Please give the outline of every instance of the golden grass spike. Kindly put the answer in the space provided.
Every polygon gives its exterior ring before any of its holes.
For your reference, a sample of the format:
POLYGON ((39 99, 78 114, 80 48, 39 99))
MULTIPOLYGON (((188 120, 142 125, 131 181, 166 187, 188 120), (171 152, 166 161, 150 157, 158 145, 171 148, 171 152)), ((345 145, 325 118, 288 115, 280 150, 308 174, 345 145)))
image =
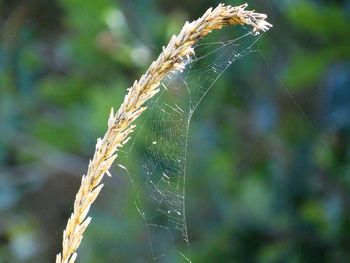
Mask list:
POLYGON ((73 212, 68 220, 66 227, 63 233, 62 250, 56 257, 56 263, 73 263, 77 256, 76 251, 83 237, 84 232, 90 222, 90 217, 86 217, 90 208, 100 191, 103 185, 100 183, 105 173, 109 170, 119 148, 123 146, 123 142, 126 143, 134 128, 133 121, 146 109, 142 107, 146 102, 158 93, 158 87, 162 80, 170 73, 181 69, 185 66, 184 61, 194 54, 193 45, 212 31, 230 25, 247 25, 251 26, 256 34, 262 31, 267 31, 272 25, 266 21, 267 15, 245 10, 247 4, 235 7, 228 5, 220 4, 214 9, 208 9, 202 17, 190 23, 186 23, 178 35, 172 37, 169 43, 163 50, 159 56, 151 65, 144 75, 142 75, 139 81, 135 81, 129 90, 122 104, 115 115, 112 110, 108 122, 108 127, 103 139, 98 139, 96 149, 85 176, 82 179, 74 204, 73 212))

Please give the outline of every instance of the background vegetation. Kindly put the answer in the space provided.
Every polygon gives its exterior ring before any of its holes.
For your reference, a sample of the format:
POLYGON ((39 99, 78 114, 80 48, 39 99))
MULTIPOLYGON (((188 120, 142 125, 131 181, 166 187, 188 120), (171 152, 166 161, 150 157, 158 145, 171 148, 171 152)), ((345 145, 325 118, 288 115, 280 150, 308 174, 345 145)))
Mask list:
MULTIPOLYGON (((268 14, 274 28, 262 37, 257 46, 262 53, 247 57, 231 68, 217 83, 194 116, 191 124, 187 168, 187 217, 190 242, 189 252, 194 262, 350 262, 350 256, 350 54, 350 4, 346 1, 287 1, 257 1, 249 1, 250 8, 268 14)), ((2 0, 0 7, 0 262, 53 262, 55 255, 60 249, 63 228, 70 213, 74 196, 93 150, 97 137, 103 135, 110 106, 118 107, 128 87, 141 75, 173 33, 177 32, 186 20, 197 18, 210 6, 218 5, 218 1, 179 1, 43 0, 12 1, 2 0)), ((131 189, 123 187, 125 179, 116 171, 105 195, 101 196, 93 211, 93 221, 80 250, 81 262, 149 262, 147 238, 137 235, 129 225, 139 217, 133 205, 123 201, 131 189)), ((227 0, 227 4, 237 5, 241 2, 227 0)))

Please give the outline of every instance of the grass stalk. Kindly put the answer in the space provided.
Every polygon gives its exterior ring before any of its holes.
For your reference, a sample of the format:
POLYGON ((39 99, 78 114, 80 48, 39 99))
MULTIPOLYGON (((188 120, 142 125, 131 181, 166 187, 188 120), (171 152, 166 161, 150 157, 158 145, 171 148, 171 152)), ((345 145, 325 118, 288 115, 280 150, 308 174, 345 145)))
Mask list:
POLYGON ((108 121, 108 127, 106 132, 102 139, 98 137, 94 155, 89 163, 86 175, 82 176, 81 184, 75 198, 73 211, 66 225, 63 235, 62 250, 56 257, 56 263, 74 263, 77 257, 77 250, 83 238, 83 235, 91 220, 88 214, 91 206, 99 194, 104 185, 100 182, 106 173, 110 177, 109 169, 118 155, 117 152, 130 139, 130 135, 133 131, 135 127, 134 122, 146 108, 145 103, 157 94, 160 91, 159 84, 169 73, 181 70, 185 67, 185 63, 186 59, 194 55, 193 45, 212 31, 230 25, 247 25, 252 26, 253 32, 258 33, 262 31, 267 31, 272 25, 266 22, 267 15, 245 10, 248 4, 233 7, 228 5, 220 4, 215 9, 209 8, 202 17, 190 23, 187 21, 178 35, 173 35, 168 44, 163 50, 157 59, 153 61, 149 68, 144 75, 129 88, 126 96, 118 111, 115 114, 112 107, 108 121))

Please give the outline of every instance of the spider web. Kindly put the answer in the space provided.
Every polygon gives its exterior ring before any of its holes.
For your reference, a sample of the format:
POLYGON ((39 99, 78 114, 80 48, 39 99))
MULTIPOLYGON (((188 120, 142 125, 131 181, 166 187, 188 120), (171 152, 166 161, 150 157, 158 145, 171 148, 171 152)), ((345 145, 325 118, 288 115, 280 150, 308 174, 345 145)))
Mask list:
POLYGON ((185 61, 186 67, 183 72, 176 72, 169 74, 165 80, 161 83, 162 89, 158 96, 148 103, 148 109, 137 127, 131 143, 122 152, 122 160, 118 165, 122 171, 130 180, 134 194, 134 205, 145 224, 148 237, 148 241, 153 261, 158 262, 191 262, 187 253, 187 248, 189 244, 189 239, 186 222, 185 190, 186 178, 186 159, 188 135, 191 118, 200 102, 228 67, 237 60, 253 52, 253 46, 259 38, 246 28, 242 28, 239 33, 240 37, 222 42, 215 42, 209 41, 201 42, 195 46, 195 57, 189 58, 185 61))
MULTIPOLYGON (((191 262, 191 249, 196 254, 196 248, 190 248, 191 241, 186 222, 186 214, 195 213, 197 210, 186 210, 186 177, 199 179, 198 175, 186 174, 186 163, 191 160, 191 155, 187 156, 187 147, 190 124, 193 115, 201 101, 213 86, 219 86, 218 80, 232 64, 241 58, 253 53, 257 54, 253 63, 263 63, 269 70, 269 82, 252 85, 255 92, 259 92, 259 84, 261 89, 270 89, 269 100, 282 101, 286 107, 297 107, 297 113, 294 118, 298 119, 296 128, 301 129, 308 128, 314 138, 313 147, 332 156, 332 151, 325 137, 319 130, 302 106, 303 101, 295 97, 283 83, 278 74, 259 50, 254 48, 259 38, 245 28, 241 28, 239 32, 233 32, 229 28, 229 36, 240 36, 226 41, 214 41, 223 38, 216 33, 210 35, 205 42, 200 42, 195 48, 196 56, 186 61, 185 71, 171 73, 161 84, 162 91, 147 104, 148 108, 137 121, 137 126, 131 140, 119 153, 113 177, 107 182, 101 197, 110 195, 108 201, 100 201, 103 206, 113 199, 113 207, 103 208, 100 214, 92 209, 93 220, 99 225, 98 234, 93 234, 100 239, 85 238, 85 251, 81 255, 88 255, 89 250, 102 251, 108 262, 191 262), (101 231, 101 224, 107 223, 105 229, 101 231), (113 212, 107 220, 106 212, 113 212)), ((275 152, 270 154, 280 163, 270 169, 279 169, 275 181, 277 186, 275 192, 268 190, 268 195, 263 195, 267 199, 275 197, 277 206, 282 202, 289 202, 289 200, 280 200, 280 191, 287 191, 285 180, 291 180, 294 188, 305 185, 307 180, 318 178, 301 179, 306 171, 288 173, 289 164, 284 164, 289 156, 277 156, 275 152)), ((266 127, 276 125, 273 120, 265 118, 264 113, 277 119, 275 110, 260 105, 259 108, 251 107, 250 114, 254 123, 254 130, 259 130, 253 136, 265 133, 269 129, 277 129, 277 127, 266 127)), ((240 219, 232 217, 236 229, 240 227, 240 219)), ((93 224, 87 229, 87 234, 96 231, 93 224)), ((298 151, 295 156, 299 156, 299 149, 289 149, 290 152, 298 151)), ((188 217, 198 220, 203 214, 195 216, 188 217)), ((268 211, 269 207, 258 204, 264 207, 260 210, 268 211)), ((317 164, 317 158, 308 161, 317 164)), ((263 218, 263 214, 259 215, 253 213, 254 216, 263 218)), ((244 75, 252 71, 246 68, 244 75)), ((257 100, 253 104, 267 102, 257 100)), ((92 262, 99 262, 96 257, 92 262)), ((195 246, 197 240, 191 242, 195 246)), ((201 139, 196 138, 196 144, 201 139)), ((81 262, 87 262, 83 257, 81 262)), ((248 90, 250 85, 244 86, 248 90)), ((261 81, 257 76, 256 81, 261 81)))

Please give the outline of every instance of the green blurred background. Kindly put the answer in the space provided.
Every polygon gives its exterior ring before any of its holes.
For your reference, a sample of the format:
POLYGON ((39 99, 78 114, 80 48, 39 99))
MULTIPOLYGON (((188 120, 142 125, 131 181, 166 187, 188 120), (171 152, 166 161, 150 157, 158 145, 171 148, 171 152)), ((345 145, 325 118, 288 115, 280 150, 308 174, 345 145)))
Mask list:
MULTIPOLYGON (((255 47, 260 51, 242 59, 222 76, 194 115, 189 133, 186 186, 187 224, 190 241, 188 253, 194 262, 350 262, 350 5, 348 1, 256 0, 249 2, 249 8, 268 15, 275 28, 263 35, 255 47)), ((182 0, 173 1, 51 0, 1 0, 0 8, 0 262, 53 262, 55 255, 61 248, 62 230, 71 211, 75 193, 94 149, 96 138, 103 135, 110 107, 118 107, 127 89, 147 68, 173 34, 178 32, 185 21, 197 18, 209 7, 218 5, 218 1, 182 0)), ((81 246, 78 262, 150 262, 148 238, 134 233, 132 225, 140 217, 129 199, 131 187, 124 187, 126 179, 114 170, 114 179, 105 179, 106 189, 92 210, 93 221, 81 246)), ((181 262, 174 258, 159 262, 181 262)), ((243 2, 227 1, 227 4, 238 5, 243 2)))

